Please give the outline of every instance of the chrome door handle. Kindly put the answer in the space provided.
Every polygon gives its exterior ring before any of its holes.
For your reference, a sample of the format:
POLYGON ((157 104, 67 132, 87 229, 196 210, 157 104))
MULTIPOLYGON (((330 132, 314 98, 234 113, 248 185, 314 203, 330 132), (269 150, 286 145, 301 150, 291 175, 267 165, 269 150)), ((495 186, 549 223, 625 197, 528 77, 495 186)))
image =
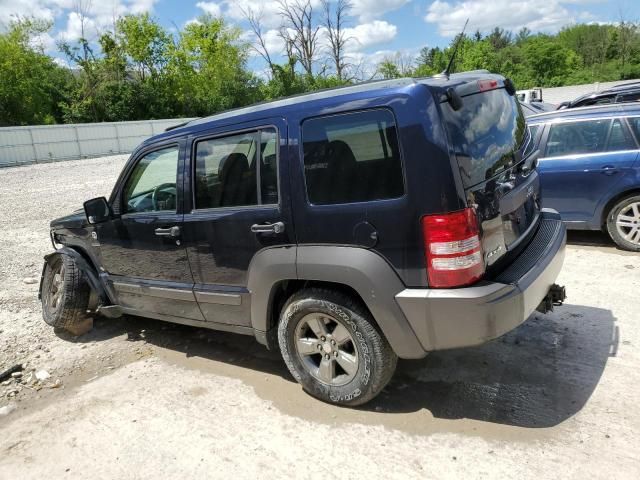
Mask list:
POLYGON ((276 222, 271 224, 253 224, 251 227, 251 232, 256 233, 273 233, 277 234, 281 233, 285 231, 285 224, 282 222, 276 222))
POLYGON ((602 167, 601 172, 602 173, 606 175, 612 175, 617 173, 619 171, 618 170, 615 166, 611 165, 607 165, 602 167))
POLYGON ((158 236, 171 237, 175 238, 180 236, 181 230, 179 226, 171 226, 173 227, 163 228, 156 228, 155 231, 155 235, 158 236))

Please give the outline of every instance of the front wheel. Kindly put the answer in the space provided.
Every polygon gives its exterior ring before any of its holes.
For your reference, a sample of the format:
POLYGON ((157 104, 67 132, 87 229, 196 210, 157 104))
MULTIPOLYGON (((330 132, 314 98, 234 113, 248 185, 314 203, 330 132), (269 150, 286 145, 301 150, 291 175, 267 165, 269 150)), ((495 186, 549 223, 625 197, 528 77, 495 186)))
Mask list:
POLYGON ((313 288, 303 290, 293 295, 283 308, 278 329, 279 345, 284 359, 290 372, 308 394, 327 402, 348 406, 362 405, 376 396, 387 385, 395 370, 397 358, 386 339, 378 329, 366 308, 359 302, 347 295, 327 289, 313 288))
POLYGON ((45 267, 42 289, 42 302, 43 318, 46 323, 56 328, 67 328, 74 327, 87 318, 87 311, 90 294, 90 288, 73 258, 67 255, 58 254, 45 267))
POLYGON ((622 249, 632 251, 640 251, 640 195, 634 195, 623 199, 613 206, 607 217, 607 229, 609 234, 616 244, 622 249))

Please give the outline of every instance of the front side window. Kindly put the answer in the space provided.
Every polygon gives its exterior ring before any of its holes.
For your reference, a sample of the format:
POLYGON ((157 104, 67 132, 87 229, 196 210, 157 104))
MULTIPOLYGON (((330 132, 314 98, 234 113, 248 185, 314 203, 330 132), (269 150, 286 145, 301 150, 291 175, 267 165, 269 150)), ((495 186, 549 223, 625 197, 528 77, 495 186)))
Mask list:
POLYGON ((607 119, 601 120, 593 120, 554 124, 550 128, 546 149, 546 157, 600 153, 604 150, 608 131, 611 124, 611 120, 607 119))
POLYGON ((310 203, 317 205, 347 203, 397 198, 404 194, 403 174, 396 127, 393 115, 388 110, 371 110, 373 111, 344 114, 311 119, 304 122, 302 126, 304 169, 307 192, 310 203))
POLYGON ((124 191, 124 208, 126 213, 165 211, 175 211, 177 203, 177 192, 176 183, 179 153, 178 145, 148 153, 138 161, 127 181, 124 191))
POLYGON ((277 157, 278 143, 275 129, 271 128, 200 141, 196 143, 195 160, 195 209, 275 204, 278 202, 277 177, 277 157))

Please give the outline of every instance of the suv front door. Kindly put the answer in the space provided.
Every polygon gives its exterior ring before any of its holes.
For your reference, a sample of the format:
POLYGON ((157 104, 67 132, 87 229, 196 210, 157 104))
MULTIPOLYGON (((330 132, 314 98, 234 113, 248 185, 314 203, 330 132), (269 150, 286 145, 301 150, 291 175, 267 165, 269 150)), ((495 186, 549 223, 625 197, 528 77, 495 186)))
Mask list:
POLYGON ((268 247, 294 245, 295 241, 288 189, 288 169, 286 159, 287 124, 283 119, 275 118, 242 125, 241 129, 226 128, 210 130, 189 140, 190 165, 185 172, 185 192, 189 190, 185 197, 184 239, 195 282, 194 293, 206 320, 221 325, 250 326, 250 293, 248 289, 248 274, 249 266, 256 253, 268 247))
POLYGON ((184 139, 147 148, 136 154, 125 170, 112 196, 112 207, 117 214, 113 220, 96 225, 96 242, 100 252, 102 265, 108 275, 108 280, 125 312, 161 318, 174 317, 203 320, 192 291, 193 280, 182 239, 183 201, 182 184, 185 144, 184 139))

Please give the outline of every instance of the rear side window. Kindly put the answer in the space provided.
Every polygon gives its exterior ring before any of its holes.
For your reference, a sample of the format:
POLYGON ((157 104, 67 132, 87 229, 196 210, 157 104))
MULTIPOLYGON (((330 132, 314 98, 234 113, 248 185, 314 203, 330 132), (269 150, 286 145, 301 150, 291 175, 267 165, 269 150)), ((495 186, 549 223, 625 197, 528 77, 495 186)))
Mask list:
POLYGON ((619 118, 613 121, 607 144, 607 151, 618 151, 635 149, 635 144, 629 132, 619 118))
POLYGON ((638 140, 640 140, 640 117, 629 117, 628 120, 629 124, 635 135, 638 140))
POLYGON ((548 137, 545 156, 549 157, 554 156, 577 155, 583 154, 598 153, 604 151, 608 131, 611 124, 611 120, 606 119, 604 120, 594 120, 555 124, 551 125, 548 137))
POLYGON ((305 121, 302 126, 304 168, 307 193, 310 203, 320 205, 359 202, 396 198, 404 194, 403 174, 398 142, 397 130, 392 112, 385 110, 373 110, 369 111, 315 118, 305 121))
POLYGON ((277 180, 277 135, 275 129, 265 129, 199 141, 196 143, 195 160, 195 208, 199 209, 267 204, 274 204, 278 202, 277 180))

